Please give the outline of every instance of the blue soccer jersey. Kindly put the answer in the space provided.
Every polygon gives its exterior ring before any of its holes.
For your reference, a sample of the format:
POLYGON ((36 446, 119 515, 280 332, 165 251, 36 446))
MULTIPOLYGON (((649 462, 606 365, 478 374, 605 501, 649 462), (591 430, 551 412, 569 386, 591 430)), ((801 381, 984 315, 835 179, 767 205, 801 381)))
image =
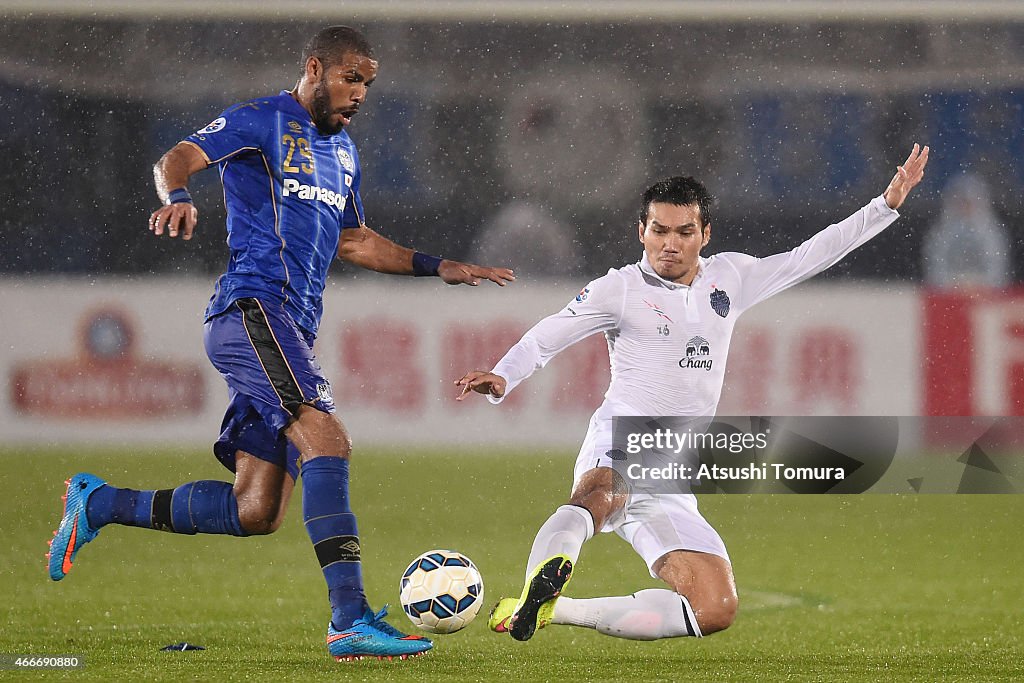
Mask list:
POLYGON ((185 139, 203 151, 209 165, 218 164, 224 189, 230 258, 226 272, 219 280, 206 312, 207 320, 225 310, 233 301, 246 296, 282 304, 299 326, 315 336, 322 313, 322 297, 329 267, 337 252, 341 229, 357 227, 363 223, 363 208, 359 193, 360 171, 356 147, 344 130, 335 135, 320 135, 306 110, 286 90, 277 96, 257 99, 230 107, 209 125, 185 139))

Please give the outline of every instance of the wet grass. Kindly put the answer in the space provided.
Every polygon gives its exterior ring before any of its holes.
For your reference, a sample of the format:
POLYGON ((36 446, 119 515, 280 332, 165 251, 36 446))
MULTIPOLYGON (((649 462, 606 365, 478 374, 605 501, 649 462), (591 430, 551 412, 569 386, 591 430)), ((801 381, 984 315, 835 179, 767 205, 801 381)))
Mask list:
MULTIPOLYGON (((583 629, 551 626, 526 645, 487 632, 482 616, 461 633, 436 639, 436 650, 416 661, 337 664, 326 655, 322 642, 329 613, 322 577, 302 527, 298 495, 283 529, 273 536, 256 538, 189 537, 111 526, 80 553, 73 572, 60 584, 49 581, 42 556, 58 515, 63 480, 78 469, 92 471, 119 485, 159 489, 197 478, 223 478, 227 474, 211 456, 194 452, 131 453, 14 451, 0 451, 4 487, 0 503, 4 548, 0 565, 0 654, 83 654, 86 668, 44 675, 73 680, 498 680, 863 680, 1018 680, 1024 677, 1024 542, 1024 496, 706 496, 701 509, 724 537, 734 560, 742 608, 734 628, 709 638, 642 643, 617 640, 583 629), (186 641, 207 647, 203 652, 160 652, 161 646, 186 641)), ((493 455, 369 452, 354 462, 353 504, 359 516, 367 590, 373 604, 396 603, 398 578, 410 558, 432 547, 453 547, 474 558, 485 578, 487 607, 500 596, 516 593, 534 531, 567 494, 573 453, 493 455)), ((630 548, 614 535, 603 535, 586 545, 570 593, 576 596, 622 594, 657 585, 630 548)), ((391 622, 411 627, 396 606, 391 622)), ((20 680, 32 674, 0 672, 20 680)))

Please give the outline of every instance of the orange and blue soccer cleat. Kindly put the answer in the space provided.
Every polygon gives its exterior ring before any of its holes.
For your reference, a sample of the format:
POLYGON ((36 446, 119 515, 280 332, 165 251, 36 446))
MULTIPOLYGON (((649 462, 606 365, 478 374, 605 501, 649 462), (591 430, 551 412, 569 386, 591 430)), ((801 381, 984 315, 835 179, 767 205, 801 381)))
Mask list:
POLYGON ((68 486, 63 497, 64 505, 63 517, 50 543, 50 550, 47 554, 50 578, 55 581, 63 579, 71 569, 74 559, 81 547, 95 538, 99 529, 93 529, 89 526, 86 514, 86 504, 91 493, 107 483, 101 479, 88 473, 78 473, 64 483, 68 486))
POLYGON ((432 641, 422 636, 404 634, 383 620, 388 611, 386 606, 376 614, 369 610, 349 628, 341 630, 335 629, 332 623, 328 625, 327 643, 330 654, 338 661, 351 661, 371 658, 391 660, 397 658, 402 660, 421 655, 432 648, 432 641))

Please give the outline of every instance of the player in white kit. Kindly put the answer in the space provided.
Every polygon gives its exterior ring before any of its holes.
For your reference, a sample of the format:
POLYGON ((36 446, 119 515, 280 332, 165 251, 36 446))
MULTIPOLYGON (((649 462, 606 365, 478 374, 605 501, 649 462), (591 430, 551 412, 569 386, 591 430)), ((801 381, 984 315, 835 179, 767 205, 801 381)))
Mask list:
POLYGON ((488 620, 491 628, 525 641, 548 623, 589 627, 609 635, 638 640, 707 635, 730 627, 739 604, 732 569, 722 538, 700 514, 693 494, 632 492, 626 480, 612 468, 612 416, 713 416, 721 394, 729 345, 736 320, 746 309, 828 268, 895 222, 902 202, 923 177, 930 148, 916 145, 883 194, 849 217, 822 230, 792 251, 761 258, 735 252, 700 256, 711 237, 711 198, 704 186, 690 177, 675 177, 655 184, 644 193, 638 229, 645 253, 639 262, 611 271, 587 285, 563 310, 538 322, 489 372, 471 371, 457 381, 463 399, 471 390, 485 394, 494 404, 562 350, 592 334, 603 331, 609 344, 611 384, 593 417, 575 465, 573 490, 568 504, 558 508, 537 533, 527 565, 526 583, 519 599, 503 598, 488 620), (631 545, 647 564, 653 577, 662 579, 672 589, 644 589, 628 596, 581 599, 560 598, 585 541, 597 530, 614 531, 631 545))

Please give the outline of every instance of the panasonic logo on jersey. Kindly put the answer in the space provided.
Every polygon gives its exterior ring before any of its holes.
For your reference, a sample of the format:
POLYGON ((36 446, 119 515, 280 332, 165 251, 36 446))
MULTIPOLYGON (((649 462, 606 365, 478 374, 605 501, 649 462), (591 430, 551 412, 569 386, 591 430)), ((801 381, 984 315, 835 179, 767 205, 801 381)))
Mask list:
POLYGON ((285 179, 283 185, 282 197, 288 197, 294 195, 303 200, 314 200, 323 202, 340 210, 344 210, 347 196, 329 189, 317 186, 302 184, 297 180, 293 179, 285 179))

